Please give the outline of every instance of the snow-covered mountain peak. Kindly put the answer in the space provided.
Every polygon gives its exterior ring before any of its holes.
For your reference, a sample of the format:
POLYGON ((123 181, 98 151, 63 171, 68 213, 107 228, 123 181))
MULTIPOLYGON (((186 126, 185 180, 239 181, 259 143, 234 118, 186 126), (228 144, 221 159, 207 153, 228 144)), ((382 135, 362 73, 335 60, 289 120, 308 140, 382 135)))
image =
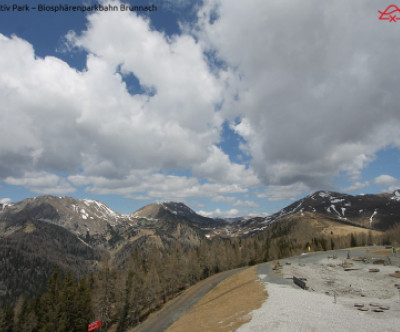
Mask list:
POLYGON ((395 190, 393 193, 393 195, 391 199, 398 201, 400 201, 400 188, 399 190, 395 190))

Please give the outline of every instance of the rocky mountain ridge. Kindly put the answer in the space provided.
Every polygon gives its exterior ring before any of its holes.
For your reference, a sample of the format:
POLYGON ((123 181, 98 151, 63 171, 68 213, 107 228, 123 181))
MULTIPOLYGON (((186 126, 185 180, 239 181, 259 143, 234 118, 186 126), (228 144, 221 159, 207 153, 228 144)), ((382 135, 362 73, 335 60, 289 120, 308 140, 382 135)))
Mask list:
POLYGON ((2 206, 0 212, 0 235, 11 228, 15 230, 22 227, 27 220, 33 220, 45 222, 60 226, 73 233, 84 241, 89 238, 106 243, 113 239, 111 232, 123 237, 132 230, 148 229, 163 230, 175 227, 179 224, 184 224, 188 227, 195 229, 199 236, 212 236, 216 234, 227 236, 238 236, 264 230, 272 223, 290 215, 309 213, 356 226, 380 230, 386 230, 400 221, 400 190, 396 190, 392 193, 358 195, 354 196, 342 193, 323 191, 318 191, 295 202, 275 213, 266 217, 241 218, 237 221, 229 222, 223 219, 216 219, 201 216, 183 203, 175 202, 152 203, 141 208, 129 215, 124 215, 112 210, 105 204, 99 201, 87 199, 77 199, 70 197, 41 196, 34 198, 29 198, 17 203, 2 206))
POLYGON ((271 224, 286 217, 298 215, 303 217, 306 212, 316 217, 319 217, 359 227, 375 229, 384 231, 389 229, 396 224, 400 222, 400 190, 396 190, 391 193, 356 195, 355 196, 341 193, 326 191, 318 191, 292 203, 292 204, 269 216, 265 217, 256 217, 234 223, 231 227, 230 234, 244 234, 243 229, 248 234, 264 230, 271 224))

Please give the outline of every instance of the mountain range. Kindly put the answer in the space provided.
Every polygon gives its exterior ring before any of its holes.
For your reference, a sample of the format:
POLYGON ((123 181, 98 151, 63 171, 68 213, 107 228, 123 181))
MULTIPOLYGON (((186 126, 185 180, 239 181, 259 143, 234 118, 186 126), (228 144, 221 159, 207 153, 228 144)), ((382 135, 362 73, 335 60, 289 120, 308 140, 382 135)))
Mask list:
POLYGON ((0 303, 17 297, 21 294, 33 294, 44 287, 48 278, 54 269, 72 270, 76 276, 82 276, 96 270, 98 264, 105 259, 118 268, 124 268, 135 249, 145 253, 154 249, 167 250, 177 241, 184 247, 197 247, 204 241, 217 237, 223 239, 248 237, 269 229, 274 225, 283 225, 289 220, 296 221, 297 235, 299 231, 322 233, 323 228, 330 227, 332 235, 332 225, 351 226, 351 231, 359 229, 382 231, 387 231, 400 222, 400 189, 390 194, 366 195, 354 196, 335 192, 319 191, 305 197, 267 217, 238 218, 234 221, 210 218, 199 215, 183 203, 173 202, 154 203, 143 207, 129 215, 124 215, 114 211, 105 204, 94 200, 65 197, 44 196, 29 198, 17 203, 0 205, 0 303), (23 280, 28 278, 33 281, 28 288, 23 280), (309 228, 311 220, 316 226, 309 228))

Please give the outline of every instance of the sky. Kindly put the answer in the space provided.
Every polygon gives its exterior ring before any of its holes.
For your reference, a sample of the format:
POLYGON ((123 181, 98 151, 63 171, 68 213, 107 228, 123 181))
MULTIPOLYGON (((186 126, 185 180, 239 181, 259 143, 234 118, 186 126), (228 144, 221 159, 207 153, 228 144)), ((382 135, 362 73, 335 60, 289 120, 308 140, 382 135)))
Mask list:
POLYGON ((100 200, 118 212, 128 214, 149 203, 169 200, 183 202, 202 215, 230 217, 271 214, 300 198, 318 190, 329 190, 351 194, 391 192, 400 187, 400 22, 379 19, 379 12, 394 2, 366 0, 336 1, 304 0, 155 0, 105 1, 87 0, 3 0, 0 8, 0 201, 8 202, 41 195, 68 196, 100 200), (58 4, 68 5, 113 7, 115 11, 54 12, 58 4), (128 6, 156 6, 154 11, 121 11, 128 6), (39 11, 39 5, 47 5, 47 11, 39 11))

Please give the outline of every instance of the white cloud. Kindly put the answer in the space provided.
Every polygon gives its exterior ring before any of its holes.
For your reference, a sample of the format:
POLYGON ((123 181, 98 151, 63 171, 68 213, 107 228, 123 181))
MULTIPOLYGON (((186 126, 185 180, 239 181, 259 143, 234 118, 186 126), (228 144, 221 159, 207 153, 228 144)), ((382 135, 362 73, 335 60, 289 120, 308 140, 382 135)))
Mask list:
POLYGON ((67 179, 76 186, 87 186, 86 191, 96 194, 109 194, 122 195, 128 197, 135 197, 141 193, 146 193, 145 197, 156 199, 177 200, 181 201, 187 198, 200 197, 205 197, 212 198, 232 194, 240 194, 248 192, 246 188, 235 184, 201 183, 195 178, 191 177, 169 175, 158 173, 151 169, 149 170, 139 170, 131 171, 130 175, 122 179, 112 179, 104 177, 85 176, 81 175, 71 176, 67 179))
POLYGON ((222 150, 215 146, 211 146, 208 158, 201 163, 192 167, 193 174, 198 177, 205 178, 218 183, 233 183, 242 184, 246 186, 254 186, 260 183, 254 173, 251 169, 247 169, 244 165, 235 164, 231 163, 228 156, 222 150))
POLYGON ((8 177, 3 181, 10 185, 23 186, 38 194, 50 194, 61 195, 70 193, 75 192, 76 189, 65 179, 54 174, 43 172, 27 172, 21 177, 16 178, 12 177, 8 177))
POLYGON ((289 200, 294 200, 300 195, 304 195, 310 189, 302 183, 294 183, 294 184, 283 186, 269 186, 261 193, 256 196, 259 198, 266 198, 270 201, 289 200))
POLYGON ((0 178, 16 183, 25 183, 31 187, 33 179, 27 180, 25 175, 46 170, 68 173, 73 183, 89 186, 93 192, 131 193, 139 187, 152 191, 150 196, 158 196, 165 193, 163 186, 169 189, 189 185, 179 196, 200 195, 205 187, 197 184, 197 180, 177 177, 162 177, 157 188, 140 184, 143 180, 135 175, 144 169, 151 169, 153 173, 152 180, 159 179, 158 171, 167 172, 172 169, 189 169, 194 166, 200 176, 226 185, 219 187, 210 183, 209 187, 217 191, 236 192, 241 184, 230 184, 239 181, 246 184, 254 183, 255 176, 243 166, 233 164, 223 152, 216 150, 215 145, 220 139, 220 131, 223 120, 217 109, 222 100, 222 88, 218 78, 211 73, 201 47, 192 36, 185 34, 168 37, 162 33, 151 29, 149 21, 132 13, 121 15, 117 13, 97 14, 88 15, 88 29, 78 35, 71 32, 68 36, 70 46, 82 48, 88 52, 86 71, 78 72, 56 57, 38 58, 29 43, 15 36, 11 38, 0 35, 2 74, 0 80, 0 95, 2 102, 0 132, 4 139, 0 139, 0 178), (153 93, 132 95, 127 91, 124 77, 130 74, 136 75, 142 87, 150 87, 153 93), (207 164, 214 164, 212 171, 201 167, 207 164), (128 188, 123 182, 128 178, 133 188, 128 188))
POLYGON ((374 181, 375 184, 380 187, 384 187, 386 188, 382 191, 388 192, 392 192, 399 189, 400 187, 400 180, 390 175, 384 174, 375 178, 374 181))
POLYGON ((197 34, 205 47, 214 50, 218 57, 228 64, 232 75, 226 92, 227 96, 237 95, 235 99, 225 103, 222 110, 227 118, 241 117, 241 123, 231 126, 246 139, 255 173, 265 185, 289 185, 300 182, 311 188, 324 188, 341 171, 345 172, 351 181, 358 181, 361 177, 361 172, 374 158, 377 151, 391 144, 399 147, 400 132, 393 129, 400 126, 400 114, 397 109, 400 99, 397 89, 400 84, 400 77, 391 74, 400 67, 400 60, 391 56, 400 51, 396 28, 381 24, 377 17, 377 3, 362 1, 337 1, 328 3, 317 1, 277 1, 208 0, 199 14, 199 24, 197 34))
POLYGON ((245 200, 247 201, 238 200, 232 205, 235 207, 248 207, 255 208, 259 207, 259 204, 258 204, 253 201, 245 200))
POLYGON ((370 186, 370 182, 368 181, 364 181, 366 182, 356 182, 352 184, 348 187, 343 189, 344 192, 352 192, 357 191, 359 190, 367 187, 370 186))
POLYGON ((2 198, 1 200, 0 198, 0 203, 6 205, 12 203, 12 200, 9 198, 2 198))
POLYGON ((230 218, 242 216, 240 215, 240 211, 234 208, 235 209, 226 210, 222 210, 218 208, 216 210, 212 211, 202 211, 204 210, 197 211, 197 213, 203 216, 208 217, 213 217, 230 218))
POLYGON ((217 195, 212 197, 212 201, 217 202, 219 202, 232 203, 236 201, 236 198, 231 196, 227 196, 217 195))

